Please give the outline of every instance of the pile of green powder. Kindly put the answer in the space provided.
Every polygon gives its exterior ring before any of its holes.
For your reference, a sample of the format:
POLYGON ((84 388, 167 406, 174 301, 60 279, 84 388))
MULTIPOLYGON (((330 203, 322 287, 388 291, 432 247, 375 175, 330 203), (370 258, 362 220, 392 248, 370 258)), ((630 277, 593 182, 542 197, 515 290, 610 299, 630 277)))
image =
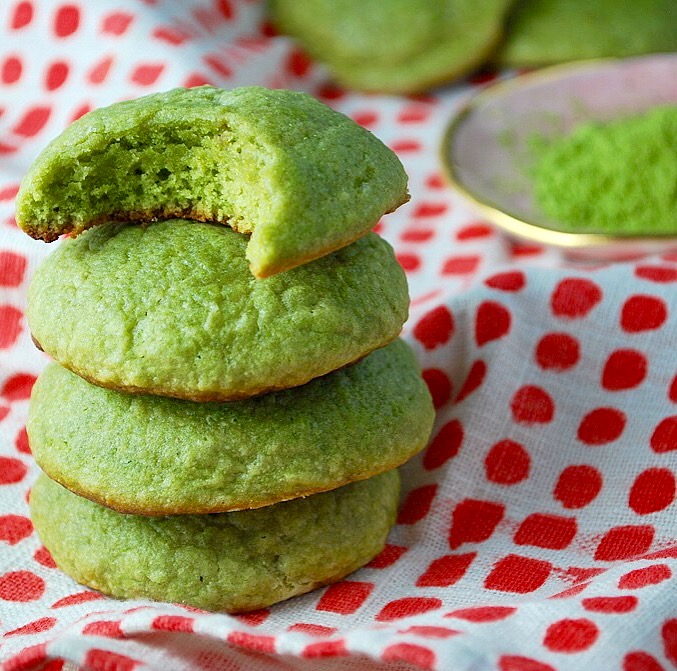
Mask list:
POLYGON ((533 168, 534 192, 536 202, 547 215, 561 224, 560 228, 567 231, 649 235, 660 233, 677 233, 677 106, 656 107, 643 115, 617 119, 606 123, 584 123, 568 135, 548 140, 533 138, 532 147, 536 160, 533 168))

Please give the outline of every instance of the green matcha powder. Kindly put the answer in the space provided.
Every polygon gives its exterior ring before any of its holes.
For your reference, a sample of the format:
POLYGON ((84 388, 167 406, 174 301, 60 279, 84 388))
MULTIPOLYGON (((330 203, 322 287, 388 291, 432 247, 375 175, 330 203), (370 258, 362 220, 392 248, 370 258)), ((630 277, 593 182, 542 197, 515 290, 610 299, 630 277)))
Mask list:
POLYGON ((656 107, 644 114, 603 123, 595 122, 582 124, 569 135, 548 140, 541 137, 533 138, 532 145, 536 160, 533 170, 535 200, 546 214, 562 224, 561 229, 573 232, 594 232, 624 235, 633 234, 643 235, 677 233, 677 106, 656 107))

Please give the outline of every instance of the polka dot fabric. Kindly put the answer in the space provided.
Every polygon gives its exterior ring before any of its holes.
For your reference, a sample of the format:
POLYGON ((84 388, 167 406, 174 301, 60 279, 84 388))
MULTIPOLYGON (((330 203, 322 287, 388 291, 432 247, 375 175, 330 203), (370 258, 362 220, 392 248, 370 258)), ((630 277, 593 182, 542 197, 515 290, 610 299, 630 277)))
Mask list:
POLYGON ((129 1, 8 0, 0 4, 0 630, 0 667, 5 671, 58 670, 67 662, 83 669, 126 671, 203 669, 207 671, 432 669, 462 671, 571 671, 585 668, 660 671, 677 670, 677 618, 674 601, 677 560, 677 366, 675 358, 677 255, 593 268, 576 267, 537 246, 511 243, 473 213, 443 184, 436 152, 447 119, 468 93, 495 77, 487 72, 425 97, 403 98, 356 94, 339 89, 266 19, 262 3, 249 0, 129 1), (49 248, 24 236, 14 225, 13 208, 19 180, 36 153, 69 122, 95 107, 158 90, 208 83, 227 87, 252 84, 308 90, 374 132, 399 154, 410 175, 411 202, 383 220, 377 228, 394 246, 411 284, 412 310, 404 335, 416 349, 439 416, 428 448, 403 469, 404 488, 399 518, 384 550, 369 565, 339 583, 269 609, 234 617, 168 604, 110 599, 75 583, 60 572, 32 529, 25 498, 36 475, 24 427, 30 388, 47 359, 31 345, 23 316, 28 279, 49 248))

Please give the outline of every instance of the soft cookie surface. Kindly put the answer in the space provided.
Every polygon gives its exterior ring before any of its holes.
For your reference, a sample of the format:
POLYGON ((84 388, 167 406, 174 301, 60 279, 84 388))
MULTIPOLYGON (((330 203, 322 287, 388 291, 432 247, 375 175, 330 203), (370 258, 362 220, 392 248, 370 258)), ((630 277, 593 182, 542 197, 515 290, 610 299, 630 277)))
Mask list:
POLYGON ((17 222, 29 235, 49 241, 65 233, 78 233, 100 222, 165 219, 175 217, 227 223, 240 232, 253 233, 246 254, 256 277, 265 277, 296 266, 340 248, 367 233, 384 213, 391 211, 407 200, 406 175, 396 155, 363 127, 304 93, 249 86, 228 91, 209 86, 192 89, 177 89, 119 103, 91 112, 72 124, 41 153, 24 179, 17 200, 17 222))
POLYGON ((469 71, 483 62, 499 41, 504 15, 512 0, 376 0, 270 0, 272 14, 281 30, 296 38, 316 59, 327 64, 339 81, 349 87, 366 90, 403 93, 419 91, 451 80, 469 71))
POLYGON ((198 403, 155 396, 131 396, 94 386, 54 363, 45 368, 34 388, 29 411, 28 431, 32 453, 47 475, 76 493, 123 512, 154 515, 216 512, 257 507, 330 489, 398 467, 425 446, 435 417, 428 389, 422 379, 412 350, 400 339, 356 363, 293 389, 233 403, 198 403))
POLYGON ((396 470, 328 492, 255 510, 208 515, 190 515, 159 517, 124 515, 77 496, 42 475, 33 486, 30 503, 32 520, 41 539, 59 567, 76 581, 115 597, 142 598, 186 604, 205 609, 237 612, 261 608, 338 580, 368 562, 383 548, 387 534, 395 519, 399 493, 399 476, 396 470))
POLYGON ((299 385, 350 363, 396 338, 409 312, 406 279, 388 244, 373 233, 330 255, 264 280, 256 280, 248 271, 245 256, 246 237, 218 224, 172 220, 144 226, 113 224, 93 228, 74 239, 66 240, 37 270, 29 289, 27 319, 35 341, 58 362, 93 383, 127 392, 150 393, 196 400, 232 400, 299 385))

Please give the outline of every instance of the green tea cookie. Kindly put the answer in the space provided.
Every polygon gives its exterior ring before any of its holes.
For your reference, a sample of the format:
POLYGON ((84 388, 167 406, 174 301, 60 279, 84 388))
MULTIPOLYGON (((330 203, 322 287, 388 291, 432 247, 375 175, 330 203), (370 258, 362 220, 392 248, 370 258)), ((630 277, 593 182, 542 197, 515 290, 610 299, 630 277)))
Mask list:
POLYGON ((370 561, 384 546, 387 534, 395 520, 399 494, 399 477, 396 470, 331 491, 254 510, 207 515, 188 515, 157 518, 122 514, 77 496, 42 475, 33 486, 30 501, 31 516, 38 535, 60 569, 82 584, 119 598, 144 598, 186 604, 205 609, 238 612, 261 608, 338 580, 370 561))
POLYGON ((673 0, 553 0, 520 0, 509 17, 506 26, 506 39, 493 59, 500 65, 518 67, 544 65, 573 60, 603 57, 624 57, 655 52, 669 52, 677 50, 677 7, 673 0))
POLYGON ((422 379, 412 350, 401 339, 352 365, 296 388, 233 403, 199 403, 156 396, 131 396, 92 385, 54 363, 42 372, 34 388, 29 409, 28 432, 32 452, 39 465, 50 477, 80 495, 122 512, 152 515, 207 513, 258 507, 331 489, 393 469, 425 447, 435 415, 428 390, 422 379))
POLYGON ((340 83, 348 87, 373 91, 403 93, 421 91, 465 74, 482 63, 494 48, 501 36, 503 17, 513 0, 319 0, 269 0, 272 16, 281 30, 297 39, 312 56, 327 66, 340 83))
POLYGON ((30 235, 50 242, 65 233, 77 233, 104 221, 147 221, 177 217, 226 223, 238 231, 252 234, 246 256, 256 277, 266 277, 337 250, 367 233, 383 215, 408 200, 406 175, 395 154, 364 128, 308 95, 298 92, 247 87, 227 91, 211 87, 177 89, 111 105, 91 112, 71 125, 41 153, 24 179, 17 200, 17 224, 30 235))
POLYGON ((64 243, 38 267, 28 292, 27 320, 36 343, 61 364, 93 383, 133 393, 151 393, 195 400, 232 400, 301 384, 354 361, 396 338, 408 314, 407 281, 388 244, 373 232, 331 255, 264 280, 256 280, 248 271, 245 256, 246 237, 217 224, 172 220, 143 226, 112 224, 96 227, 64 243))

